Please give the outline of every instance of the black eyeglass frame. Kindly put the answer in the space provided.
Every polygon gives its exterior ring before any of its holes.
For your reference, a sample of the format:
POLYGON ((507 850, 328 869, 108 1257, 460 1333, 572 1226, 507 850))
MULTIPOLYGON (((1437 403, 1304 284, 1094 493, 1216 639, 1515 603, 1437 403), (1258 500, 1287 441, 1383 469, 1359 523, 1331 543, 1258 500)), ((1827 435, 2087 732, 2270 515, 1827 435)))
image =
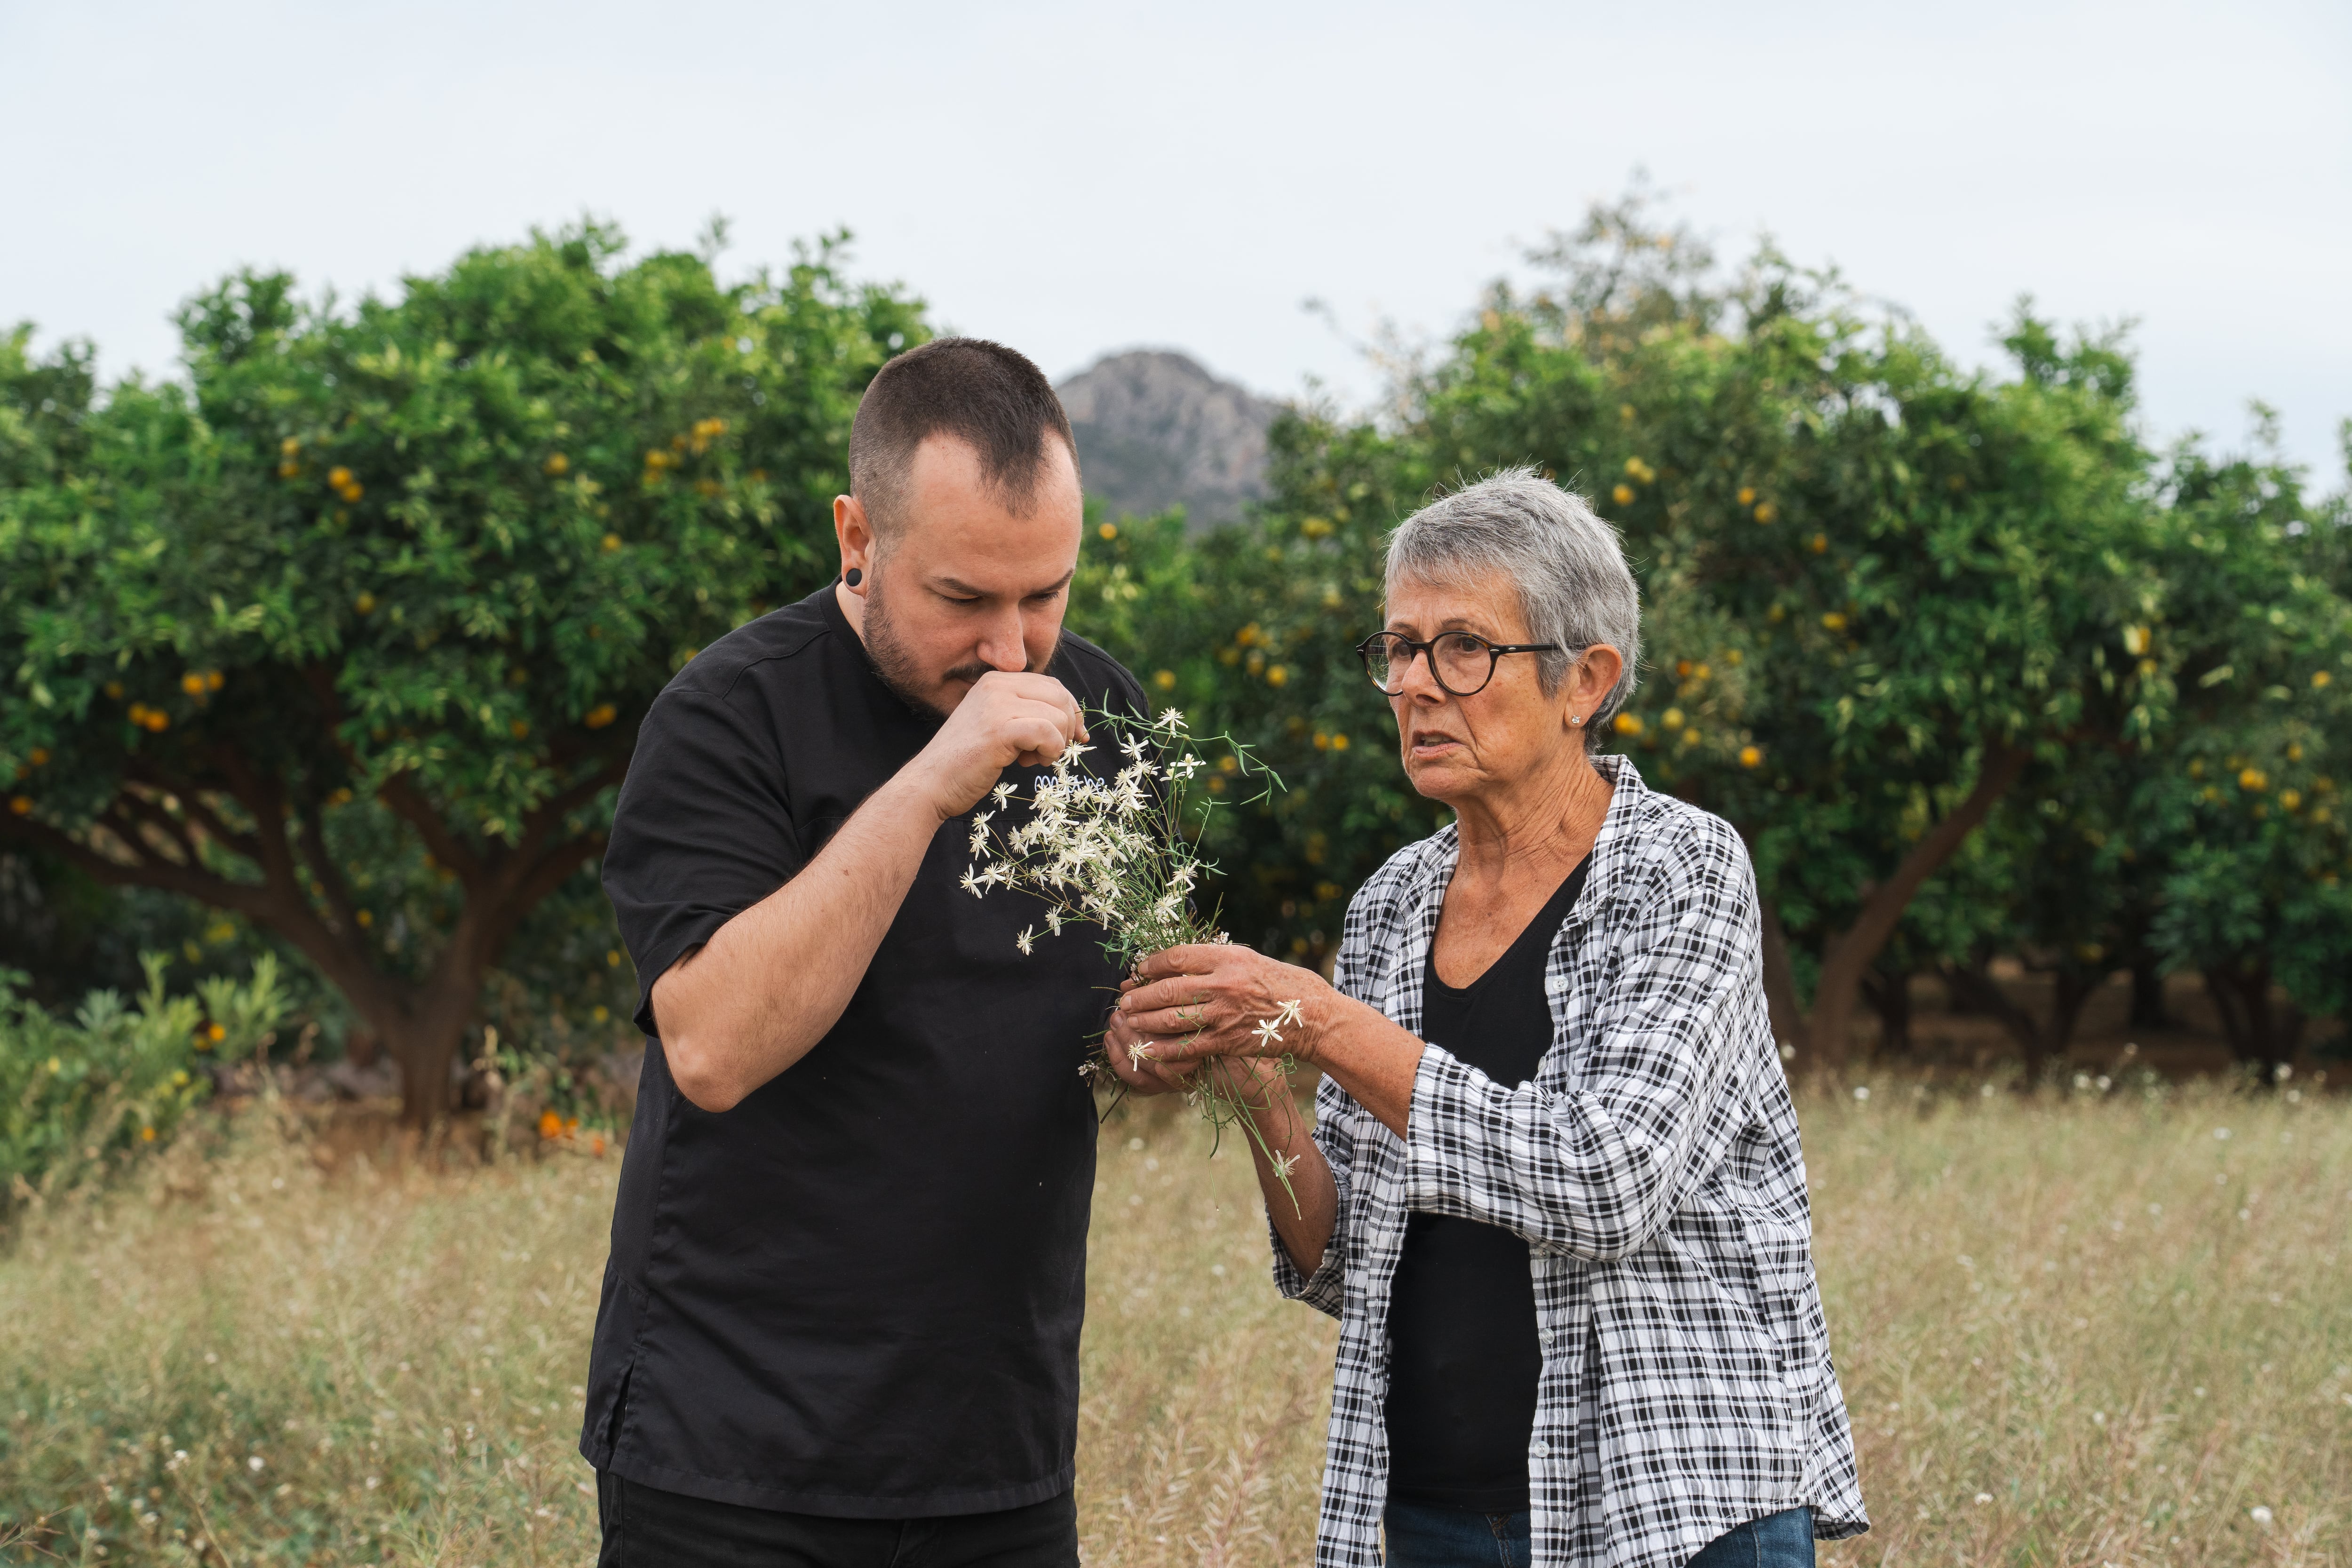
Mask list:
MULTIPOLYGON (((1433 679, 1443 690, 1460 699, 1477 694, 1490 682, 1503 655, 1526 652, 1564 651, 1559 644, 1498 645, 1475 633, 1450 630, 1427 640, 1417 641, 1396 632, 1384 631, 1371 634, 1354 647, 1368 677, 1384 696, 1401 695, 1402 673, 1417 659, 1426 656, 1433 679), (1463 637, 1483 646, 1490 655, 1487 677, 1469 690, 1458 690, 1446 682, 1433 654, 1435 643, 1447 637, 1463 637), (1370 666, 1371 644, 1386 639, 1404 647, 1408 655, 1400 665, 1391 654, 1391 664, 1399 670, 1400 686, 1392 690, 1372 677, 1370 666)), ((1565 651, 1582 652, 1581 648, 1565 651)))

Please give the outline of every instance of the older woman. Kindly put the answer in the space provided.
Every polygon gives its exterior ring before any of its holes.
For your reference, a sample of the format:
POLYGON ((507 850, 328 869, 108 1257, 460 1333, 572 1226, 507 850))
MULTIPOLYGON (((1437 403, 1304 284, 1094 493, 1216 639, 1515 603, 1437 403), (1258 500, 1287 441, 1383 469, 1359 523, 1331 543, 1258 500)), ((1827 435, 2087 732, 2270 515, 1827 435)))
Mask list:
POLYGON ((1139 1089, 1171 1089, 1210 1055, 1245 1059, 1285 1051, 1323 1070, 1311 1136, 1298 1124, 1271 1062, 1243 1061, 1265 1089, 1256 1126, 1296 1191, 1296 1207, 1264 1151, 1255 1151, 1275 1233, 1275 1274, 1283 1291, 1341 1319, 1318 1562, 1389 1565, 1811 1565, 1814 1542, 1867 1528, 1811 1265, 1809 1208, 1795 1119, 1761 993, 1758 901, 1741 838, 1717 817, 1647 788, 1626 758, 1592 754, 1592 739, 1633 688, 1638 595, 1613 531, 1580 499, 1518 469, 1439 500, 1398 528, 1387 556, 1387 626, 1360 647, 1368 673, 1391 700, 1407 778, 1457 821, 1391 858, 1352 900, 1332 986, 1242 947, 1179 947, 1148 960, 1118 1002, 1111 1050, 1139 1089), (1268 1041, 1260 1026, 1295 1002, 1297 1020, 1268 1041))

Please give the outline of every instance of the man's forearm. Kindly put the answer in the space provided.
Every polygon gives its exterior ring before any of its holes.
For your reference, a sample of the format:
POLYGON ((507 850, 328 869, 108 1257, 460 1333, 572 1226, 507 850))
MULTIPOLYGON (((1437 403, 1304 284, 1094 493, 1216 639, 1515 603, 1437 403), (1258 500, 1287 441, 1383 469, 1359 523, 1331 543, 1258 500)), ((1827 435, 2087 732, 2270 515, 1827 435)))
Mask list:
POLYGON ((726 1110, 797 1062, 838 1020, 899 909, 941 821, 929 795, 902 774, 879 789, 840 827, 815 859, 771 896, 727 921, 704 946, 672 966, 653 986, 654 1012, 671 1075, 687 1099, 706 1110, 726 1110))

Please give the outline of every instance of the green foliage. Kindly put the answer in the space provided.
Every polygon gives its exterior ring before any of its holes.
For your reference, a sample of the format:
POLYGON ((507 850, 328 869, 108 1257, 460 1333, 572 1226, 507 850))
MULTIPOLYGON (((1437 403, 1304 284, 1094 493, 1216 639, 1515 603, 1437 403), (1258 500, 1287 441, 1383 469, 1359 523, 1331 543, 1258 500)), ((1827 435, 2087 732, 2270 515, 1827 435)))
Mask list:
POLYGON ((333 981, 355 1012, 411 1068, 412 1110, 446 1061, 483 979, 540 903, 577 879, 581 896, 640 716, 670 675, 712 637, 824 580, 829 498, 845 488, 847 426, 865 383, 888 354, 925 335, 919 305, 893 289, 848 284, 829 245, 730 285, 700 257, 662 253, 625 264, 616 233, 593 225, 467 257, 349 310, 300 301, 283 275, 242 274, 194 299, 183 312, 189 384, 96 388, 79 347, 35 363, 21 331, 0 353, 0 774, 18 773, 1 828, 106 880, 155 885, 234 910, 280 933, 333 981))
POLYGON ((1981 968, 1993 952, 2018 953, 2076 990, 2126 963, 2272 972, 2313 1013, 2344 1005, 2343 805, 2347 578, 2344 503, 2316 509, 2279 465, 2150 453, 2137 438, 2131 355, 2114 334, 2065 337, 2022 308, 2005 334, 2005 374, 1962 370, 1915 326, 1767 249, 1729 276, 1688 235, 1660 231, 1635 197, 1538 253, 1543 287, 1493 289, 1475 320, 1441 353, 1407 366, 1381 422, 1300 410, 1275 429, 1275 498, 1244 525, 1188 542, 1178 519, 1119 520, 1094 549, 1073 610, 1194 719, 1253 742, 1293 787, 1223 824, 1229 926, 1302 960, 1328 952, 1349 893, 1388 853, 1444 820, 1403 784, 1386 704, 1361 676, 1351 645, 1380 625, 1385 532, 1438 489, 1524 462, 1585 491, 1622 532, 1644 596, 1643 684, 1604 742, 1633 756, 1648 780, 1725 815, 1748 837, 1767 901, 1789 933, 1792 991, 1854 990, 1871 969, 1981 968))
POLYGON ((2352 771, 2352 553, 2340 500, 2330 509, 2309 506, 2296 474, 2273 462, 2211 460, 2188 450, 2176 458, 2165 571, 2174 588, 2165 620, 2149 630, 2158 647, 2176 642, 2184 713, 2156 763, 2137 782, 2127 847, 2143 874, 2159 879, 2160 904, 2151 939, 2171 965, 2203 969, 2220 984, 2267 989, 2274 978, 2305 1012, 2340 1013, 2352 999, 2352 892, 2343 883, 2352 861, 2342 784, 2352 771))
MULTIPOLYGON (((2130 353, 2115 335, 2065 335, 2021 308, 1999 373, 1957 366, 1916 326, 1767 248, 1731 270, 1634 195, 1534 255, 1534 287, 1496 286, 1449 344, 1403 366, 1378 420, 1302 407, 1274 428, 1274 497, 1243 524, 1188 537, 1181 517, 1093 519, 1070 621, 1134 666, 1154 698, 1253 747, 1290 786, 1213 814, 1203 852, 1221 866, 1222 922, 1239 938, 1309 963, 1329 956, 1349 894, 1387 855, 1444 820, 1402 782, 1387 702, 1364 680, 1352 646, 1380 624, 1386 531, 1439 488, 1524 462, 1585 491, 1622 532, 1645 598, 1643 685, 1604 743, 1743 830, 1787 949, 1776 974, 1833 1035, 1858 989, 1927 968, 1963 976, 2011 953, 2076 992, 2121 965, 2203 970, 2249 1056, 2276 1058, 2296 1025, 2260 1018, 2275 982, 2302 1014, 2344 1008, 2352 929, 2342 782, 2352 773, 2352 514, 2274 458, 2150 452, 2138 437, 2130 353)), ((72 940, 97 952, 95 904, 56 869, 226 910, 167 939, 215 968, 274 943, 306 959, 409 1071, 412 1110, 428 1115, 468 1018, 584 1061, 624 1031, 628 989, 592 868, 638 718, 667 679, 712 637, 824 581, 851 412, 875 367, 927 331, 914 300, 845 279, 829 246, 729 285, 698 256, 623 257, 617 235, 593 226, 467 256, 382 300, 304 302, 282 275, 239 274, 187 305, 187 384, 99 386, 85 346, 36 357, 26 329, 0 339, 0 832, 33 854, 72 940)))
POLYGON ((251 1055, 285 1016, 288 1000, 275 960, 265 955, 245 983, 223 976, 205 981, 195 996, 168 994, 162 955, 146 958, 147 984, 131 1005, 111 989, 91 993, 70 1018, 59 1018, 22 994, 24 975, 0 970, 0 1212, 29 1197, 49 1194, 167 1141, 180 1120, 211 1090, 205 1063, 251 1055))

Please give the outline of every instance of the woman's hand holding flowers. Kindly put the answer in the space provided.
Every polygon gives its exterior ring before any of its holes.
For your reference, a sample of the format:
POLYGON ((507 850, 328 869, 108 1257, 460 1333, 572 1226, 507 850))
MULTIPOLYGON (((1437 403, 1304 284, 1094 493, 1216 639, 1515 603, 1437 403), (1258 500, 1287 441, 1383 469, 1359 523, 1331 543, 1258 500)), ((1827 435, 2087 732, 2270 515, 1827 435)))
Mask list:
POLYGON ((1174 947, 1145 957, 1123 989, 1107 1039, 1114 1066, 1154 1064, 1163 1079, 1174 1079, 1181 1069, 1213 1057, 1290 1058, 1302 1063, 1313 1062, 1318 1025, 1337 994, 1313 972, 1271 959, 1246 947, 1221 942, 1174 947))

